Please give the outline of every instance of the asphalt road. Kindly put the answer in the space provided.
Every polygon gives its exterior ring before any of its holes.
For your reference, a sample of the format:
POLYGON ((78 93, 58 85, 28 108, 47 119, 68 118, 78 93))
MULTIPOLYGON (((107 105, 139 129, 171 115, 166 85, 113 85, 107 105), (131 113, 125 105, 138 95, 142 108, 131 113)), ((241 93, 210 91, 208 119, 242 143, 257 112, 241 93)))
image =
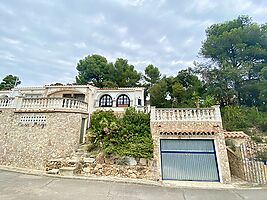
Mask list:
POLYGON ((0 170, 0 200, 60 200, 69 200, 67 199, 76 200, 84 199, 93 200, 140 200, 174 200, 238 200, 242 199, 261 200, 267 200, 267 189, 228 189, 220 190, 210 189, 172 188, 155 186, 141 185, 125 183, 104 182, 72 179, 66 179, 41 176, 27 175, 18 173, 3 171, 0 170))

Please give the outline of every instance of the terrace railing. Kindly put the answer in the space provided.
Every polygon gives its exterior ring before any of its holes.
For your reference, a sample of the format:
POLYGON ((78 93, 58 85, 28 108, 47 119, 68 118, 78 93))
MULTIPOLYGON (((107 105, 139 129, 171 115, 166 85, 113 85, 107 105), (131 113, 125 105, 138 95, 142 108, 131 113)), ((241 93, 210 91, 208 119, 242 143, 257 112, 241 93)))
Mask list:
POLYGON ((27 98, 17 97, 15 98, 6 98, 0 99, 0 108, 16 108, 16 110, 32 110, 30 111, 39 110, 60 110, 77 111, 88 112, 88 104, 85 102, 76 99, 62 98, 27 98))
POLYGON ((151 107, 151 121, 214 121, 221 122, 221 118, 219 106, 214 106, 210 108, 159 108, 151 107))
POLYGON ((15 103, 15 98, 0 98, 0 108, 14 108, 15 106, 14 101, 15 103))

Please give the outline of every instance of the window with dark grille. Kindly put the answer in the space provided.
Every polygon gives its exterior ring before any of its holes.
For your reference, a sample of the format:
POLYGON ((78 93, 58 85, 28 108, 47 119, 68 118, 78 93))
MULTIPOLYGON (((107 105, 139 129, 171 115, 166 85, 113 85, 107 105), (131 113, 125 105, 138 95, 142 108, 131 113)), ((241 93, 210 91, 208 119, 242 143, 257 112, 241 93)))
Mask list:
POLYGON ((104 95, 100 98, 99 105, 101 107, 112 107, 113 101, 112 102, 112 97, 109 95, 104 95))
POLYGON ((70 94, 63 94, 63 98, 72 98, 72 95, 70 94))
POLYGON ((142 101, 139 97, 138 99, 138 105, 141 106, 142 105, 142 101))
POLYGON ((130 105, 130 100, 128 96, 124 94, 120 95, 117 99, 117 107, 129 107, 130 105))

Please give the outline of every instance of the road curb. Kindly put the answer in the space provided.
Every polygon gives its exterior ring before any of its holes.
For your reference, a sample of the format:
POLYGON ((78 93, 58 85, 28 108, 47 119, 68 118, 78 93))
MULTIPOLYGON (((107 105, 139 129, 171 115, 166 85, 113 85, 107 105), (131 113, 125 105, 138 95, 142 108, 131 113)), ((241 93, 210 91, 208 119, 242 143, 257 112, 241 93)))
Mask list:
MULTIPOLYGON (((215 184, 210 184, 198 182, 173 182, 157 181, 138 179, 123 178, 113 177, 97 177, 81 176, 77 175, 71 176, 67 176, 57 175, 47 174, 46 171, 40 170, 35 170, 8 166, 0 165, 0 170, 13 172, 25 174, 29 175, 44 176, 54 178, 63 179, 84 180, 92 181, 107 182, 112 182, 130 184, 144 185, 151 186, 163 187, 172 188, 184 188, 205 189, 214 189, 218 190, 233 189, 254 189, 250 187, 249 188, 245 187, 238 187, 228 184, 223 184, 219 183, 215 184)), ((259 187, 255 188, 259 190, 259 187)))

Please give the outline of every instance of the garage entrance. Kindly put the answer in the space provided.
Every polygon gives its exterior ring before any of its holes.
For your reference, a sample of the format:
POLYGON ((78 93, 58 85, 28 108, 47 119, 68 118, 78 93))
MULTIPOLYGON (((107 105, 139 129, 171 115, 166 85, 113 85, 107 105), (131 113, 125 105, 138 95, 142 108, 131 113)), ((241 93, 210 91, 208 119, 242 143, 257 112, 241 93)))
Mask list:
POLYGON ((213 140, 189 139, 160 139, 161 155, 161 161, 162 179, 165 180, 198 181, 219 181, 219 176, 215 149, 213 140))

